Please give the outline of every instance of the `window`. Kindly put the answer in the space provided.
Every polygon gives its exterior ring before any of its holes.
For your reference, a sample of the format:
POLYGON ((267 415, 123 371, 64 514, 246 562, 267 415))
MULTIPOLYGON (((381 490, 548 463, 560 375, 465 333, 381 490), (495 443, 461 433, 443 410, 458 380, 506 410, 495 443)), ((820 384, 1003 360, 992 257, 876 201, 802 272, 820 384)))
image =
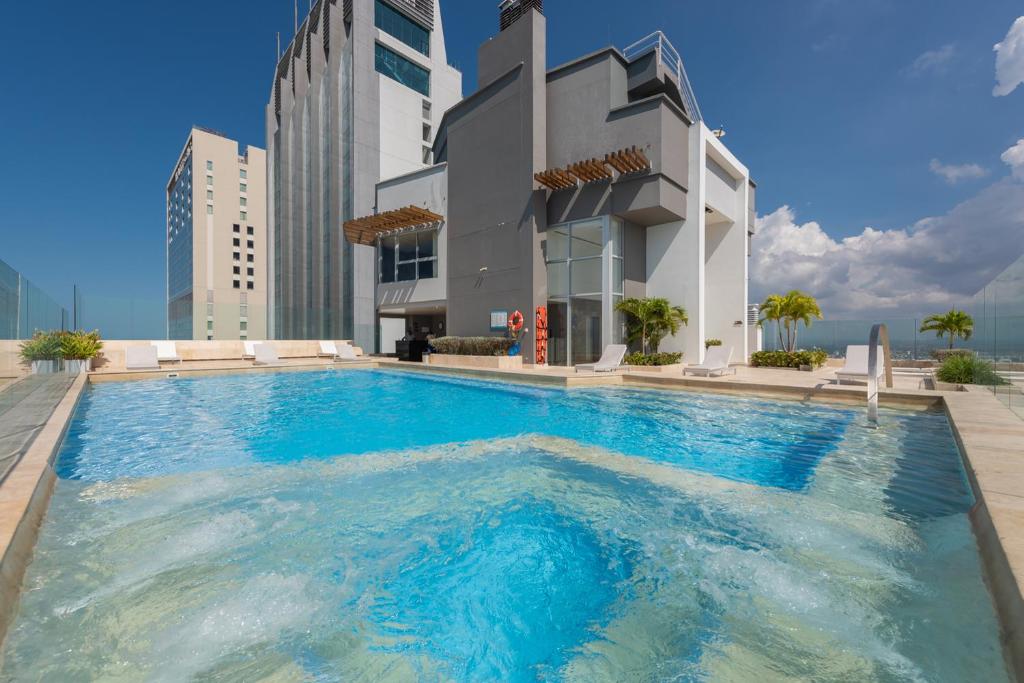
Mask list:
POLYGON ((237 279, 236 278, 233 282, 233 288, 238 289, 240 288, 240 281, 237 279))
POLYGON ((375 0, 375 26, 379 29, 398 39, 403 43, 423 54, 429 56, 430 35, 428 30, 420 26, 390 6, 379 0, 375 0))
POLYGON ((549 331, 548 361, 553 365, 573 365, 592 361, 599 357, 604 345, 619 342, 623 336, 622 316, 613 309, 623 296, 623 223, 617 219, 599 218, 548 227, 545 238, 545 256, 547 264, 549 331))
POLYGON ((431 163, 431 153, 432 151, 430 147, 424 146, 422 149, 422 163, 428 165, 431 163))
POLYGON ((247 226, 247 235, 254 235, 254 227, 252 226, 247 226))
POLYGON ((206 169, 212 171, 213 169, 213 164, 212 160, 207 160, 206 163, 206 169))
POLYGON ((240 266, 234 266, 233 269, 233 273, 237 275, 240 274, 240 266))
POLYGON ((213 184, 213 179, 212 175, 207 175, 206 179, 206 183, 208 187, 212 186, 213 184))
POLYGON ((208 318, 213 316, 214 308, 214 304, 212 303, 207 303, 207 314, 208 318))
POLYGON ((422 118, 430 120, 431 116, 431 103, 427 100, 422 100, 422 118))
POLYGON ((247 317, 247 304, 244 303, 239 305, 239 311, 240 317, 245 318, 247 317))
POLYGON ((240 169, 240 178, 242 179, 246 179, 247 177, 247 170, 245 169, 240 169))
POLYGON ((207 329, 208 331, 213 329, 213 322, 212 320, 208 320, 207 323, 207 329))
POLYGON ((240 197, 240 206, 245 207, 247 206, 247 199, 244 197, 240 197))
POLYGON ((430 84, 430 75, 429 71, 377 42, 375 46, 375 67, 378 72, 400 83, 409 87, 423 95, 429 96, 430 84))
POLYGON ((437 231, 408 233, 393 237, 382 238, 380 245, 380 282, 391 282, 433 278, 438 276, 437 261, 437 231))
POLYGON ((254 276, 254 268, 250 267, 248 267, 247 270, 247 275, 250 276, 254 276))
POLYGON ((207 199, 209 200, 213 200, 213 191, 211 190, 207 190, 207 199))
POLYGON ((233 241, 233 246, 238 247, 240 246, 240 238, 234 238, 233 241))
POLYGON ((247 248, 251 249, 254 247, 254 243, 253 240, 247 240, 247 248))
MULTIPOLYGON (((240 254, 238 251, 234 251, 233 256, 233 257, 235 261, 239 261, 240 259, 240 254)), ((236 247, 237 249, 237 244, 236 247)))
POLYGON ((207 210, 206 212, 208 216, 213 214, 213 206, 212 204, 208 204, 206 208, 207 210))
POLYGON ((247 331, 247 321, 240 321, 239 326, 240 324, 240 331, 247 331))
POLYGON ((247 211, 240 211, 240 220, 244 221, 247 220, 247 211))
POLYGON ((254 255, 250 253, 251 254, 247 254, 246 260, 250 263, 254 262, 254 255))
POLYGON ((240 191, 240 192, 244 193, 247 192, 247 184, 245 183, 240 183, 239 187, 240 191))
POLYGON ((424 123, 422 126, 422 138, 424 142, 430 142, 431 128, 430 124, 424 123))
POLYGON ((252 290, 254 289, 254 283, 251 281, 250 280, 247 284, 247 289, 252 290))
POLYGON ((235 233, 239 233, 240 231, 240 225, 238 224, 233 224, 233 232, 235 233))

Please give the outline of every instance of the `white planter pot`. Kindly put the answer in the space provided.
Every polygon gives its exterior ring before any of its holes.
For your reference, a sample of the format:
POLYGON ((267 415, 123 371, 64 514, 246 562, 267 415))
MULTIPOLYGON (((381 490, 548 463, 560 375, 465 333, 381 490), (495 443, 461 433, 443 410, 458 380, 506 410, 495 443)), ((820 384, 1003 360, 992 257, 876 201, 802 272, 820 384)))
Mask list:
POLYGON ((54 360, 36 360, 31 362, 31 370, 32 374, 49 374, 57 372, 58 361, 54 360))
POLYGON ((65 371, 69 374, 79 374, 85 372, 89 372, 91 369, 91 359, 81 360, 77 360, 65 359, 65 371))

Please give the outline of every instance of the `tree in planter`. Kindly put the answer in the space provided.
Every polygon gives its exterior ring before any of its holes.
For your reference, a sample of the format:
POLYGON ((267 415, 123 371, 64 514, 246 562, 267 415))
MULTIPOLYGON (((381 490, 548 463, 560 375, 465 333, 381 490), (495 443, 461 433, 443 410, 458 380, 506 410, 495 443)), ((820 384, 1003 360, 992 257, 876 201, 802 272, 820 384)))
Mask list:
POLYGON ((681 325, 688 325, 688 315, 682 306, 672 306, 666 298, 627 298, 616 304, 616 309, 626 315, 627 337, 629 342, 641 341, 641 353, 647 354, 649 348, 656 353, 661 340, 667 335, 676 335, 681 325))
POLYGON ((68 361, 81 361, 88 368, 88 361, 97 356, 102 346, 99 331, 86 332, 79 330, 61 333, 59 338, 62 357, 68 361))
POLYGON ((944 314, 936 314, 926 317, 923 321, 919 331, 923 332, 934 331, 939 338, 948 335, 948 348, 953 349, 955 338, 960 338, 966 341, 972 336, 974 322, 972 317, 964 311, 953 309, 944 314))
POLYGON ((798 290, 792 290, 783 296, 777 295, 769 295, 759 308, 762 316, 758 323, 762 325, 767 321, 774 321, 778 323, 778 328, 780 344, 786 351, 791 352, 796 351, 798 326, 802 322, 806 327, 810 327, 813 319, 822 319, 822 315, 819 305, 814 297, 798 290), (781 333, 785 328, 785 342, 781 333))

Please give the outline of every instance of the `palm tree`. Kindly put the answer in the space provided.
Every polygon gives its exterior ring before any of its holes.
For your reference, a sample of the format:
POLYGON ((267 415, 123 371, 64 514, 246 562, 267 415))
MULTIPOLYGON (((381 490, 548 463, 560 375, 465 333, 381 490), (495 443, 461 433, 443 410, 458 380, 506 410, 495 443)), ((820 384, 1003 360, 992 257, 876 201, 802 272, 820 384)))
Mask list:
POLYGON ((822 319, 823 315, 815 298, 798 290, 790 290, 783 299, 784 320, 786 321, 787 339, 790 332, 790 324, 792 324, 792 338, 789 342, 787 350, 791 352, 796 349, 798 327, 800 322, 804 323, 805 327, 810 327, 813 319, 822 319))
POLYGON ((775 294, 769 295, 759 307, 761 317, 758 323, 763 329, 765 322, 776 322, 780 348, 784 347, 782 335, 782 319, 784 315, 783 299, 780 295, 775 294))
POLYGON ((933 314, 924 319, 920 328, 919 332, 934 331, 940 338, 949 334, 949 349, 952 349, 956 338, 967 340, 972 336, 974 322, 972 317, 964 311, 960 311, 955 308, 944 314, 933 314))
POLYGON ((616 304, 616 309, 627 316, 627 337, 630 342, 641 341, 641 352, 647 354, 649 345, 652 351, 656 353, 661 340, 668 334, 675 335, 681 326, 688 324, 687 313, 683 307, 671 305, 666 298, 627 298, 616 304))

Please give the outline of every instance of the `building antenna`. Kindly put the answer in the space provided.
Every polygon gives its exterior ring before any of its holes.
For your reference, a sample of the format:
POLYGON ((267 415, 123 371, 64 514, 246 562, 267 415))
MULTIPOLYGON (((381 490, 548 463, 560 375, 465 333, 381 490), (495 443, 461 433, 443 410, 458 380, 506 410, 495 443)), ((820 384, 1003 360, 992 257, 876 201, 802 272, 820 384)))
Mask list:
POLYGON ((294 0, 294 35, 297 35, 298 23, 298 0, 294 0))
POLYGON ((276 35, 277 37, 277 59, 279 62, 281 58, 280 41, 280 32, 278 31, 276 35))

